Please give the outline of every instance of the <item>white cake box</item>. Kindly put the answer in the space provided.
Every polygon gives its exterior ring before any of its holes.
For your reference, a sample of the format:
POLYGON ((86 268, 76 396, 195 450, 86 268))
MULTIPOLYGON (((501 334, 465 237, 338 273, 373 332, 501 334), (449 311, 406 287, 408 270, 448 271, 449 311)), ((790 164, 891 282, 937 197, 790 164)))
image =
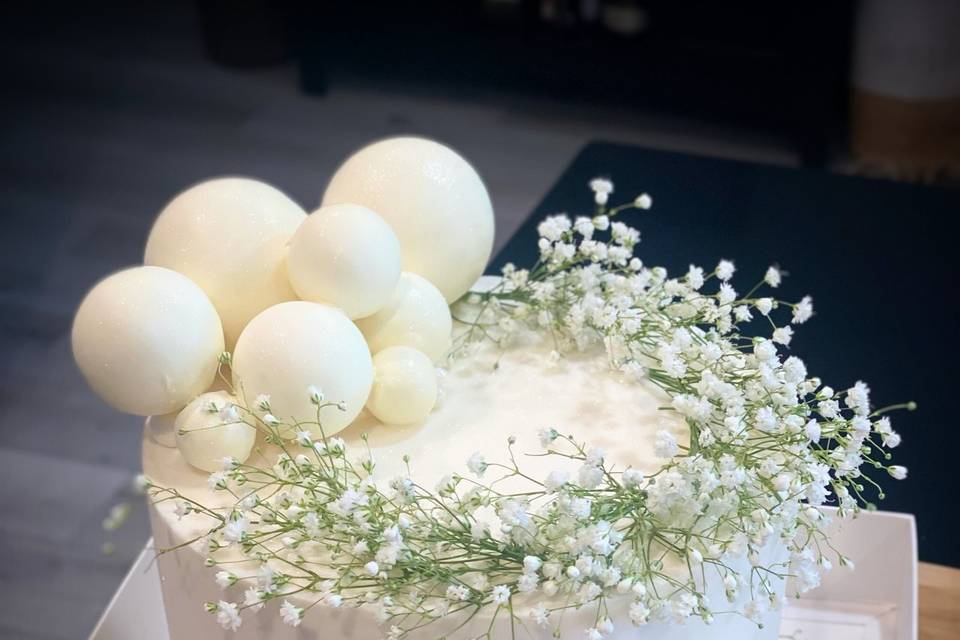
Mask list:
MULTIPOLYGON (((916 640, 918 636, 917 571, 917 548, 915 522, 913 515, 883 512, 865 512, 855 520, 831 524, 830 536, 832 545, 852 559, 856 568, 853 572, 840 566, 825 574, 821 586, 800 599, 791 599, 782 617, 781 637, 802 640, 916 640)), ((796 593, 788 583, 787 594, 796 593)))
MULTIPOLYGON (((824 575, 822 585, 799 600, 791 598, 783 614, 780 637, 798 640, 917 640, 917 551, 915 523, 912 515, 883 512, 865 513, 855 520, 832 524, 831 543, 854 561, 856 568, 853 572, 839 566, 824 575)), ((140 555, 111 601, 92 634, 90 640, 170 640, 151 540, 140 555)), ((787 594, 796 593, 788 583, 787 594)))

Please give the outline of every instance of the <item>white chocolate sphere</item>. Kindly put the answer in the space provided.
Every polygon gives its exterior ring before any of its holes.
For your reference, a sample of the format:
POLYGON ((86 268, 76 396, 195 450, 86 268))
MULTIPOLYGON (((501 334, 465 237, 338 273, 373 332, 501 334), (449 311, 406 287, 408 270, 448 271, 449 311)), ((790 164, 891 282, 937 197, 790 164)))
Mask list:
POLYGON ((300 298, 315 302, 328 303, 341 309, 351 318, 365 317, 377 311, 387 303, 395 288, 400 275, 400 245, 390 226, 376 213, 360 205, 342 204, 319 208, 302 223, 291 240, 288 259, 288 272, 293 289, 300 298))
POLYGON ((232 348, 244 326, 259 312, 275 304, 296 298, 288 280, 286 266, 287 242, 305 218, 305 212, 282 192, 265 183, 243 178, 220 178, 198 184, 181 193, 168 204, 155 221, 147 242, 144 260, 146 264, 167 267, 188 276, 206 292, 221 316, 227 348, 232 348))
POLYGON ((434 361, 440 360, 451 347, 452 329, 452 320, 449 307, 440 291, 424 278, 413 273, 403 272, 389 302, 375 314, 355 321, 367 340, 372 353, 376 353, 388 347, 400 345, 412 347, 421 351, 434 361))
POLYGON ((406 346, 393 346, 379 352, 373 357, 374 369, 374 381, 367 404, 368 410, 379 420, 388 424, 409 424, 421 421, 427 417, 437 401, 438 391, 436 371, 429 357, 417 350, 406 346))
POLYGON ((375 211, 389 223, 400 241, 403 269, 426 277, 441 291, 449 303, 461 297, 484 271, 492 251, 494 236, 494 215, 489 195, 479 175, 467 161, 448 147, 427 139, 408 137, 399 137, 379 141, 357 151, 340 166, 327 188, 322 201, 323 205, 355 203, 375 211))
POLYGON ((242 463, 248 459, 256 440, 256 429, 242 420, 238 409, 235 418, 223 414, 222 410, 231 405, 237 405, 237 399, 225 391, 203 393, 185 407, 178 415, 175 422, 175 434, 177 447, 184 458, 191 466, 209 472, 214 472, 223 468, 223 458, 231 457, 242 463), (211 410, 214 405, 217 411, 211 410))
POLYGON ((175 411, 167 414, 153 415, 147 417, 145 421, 145 430, 153 441, 162 446, 170 448, 176 448, 175 422, 180 411, 175 411))
MULTIPOLYGON (((311 403, 307 389, 313 385, 323 392, 328 402, 343 402, 347 410, 341 411, 334 406, 321 409, 320 416, 324 433, 329 436, 345 428, 361 411, 368 397, 373 377, 373 368, 369 350, 359 330, 339 309, 307 301, 293 301, 279 304, 262 312, 251 321, 240 336, 233 357, 234 386, 247 400, 248 407, 260 393, 269 395, 273 415, 286 424, 293 419, 303 422, 316 422, 317 406, 311 403)), ((287 428, 283 435, 290 438, 296 434, 287 428)), ((309 428, 319 435, 315 425, 309 428)))
POLYGON ((219 357, 224 348, 223 332, 216 310, 202 290, 188 278, 174 271, 158 267, 142 266, 127 269, 109 276, 94 286, 81 303, 74 320, 71 339, 74 358, 88 383, 103 400, 118 410, 144 416, 168 413, 180 409, 211 385, 217 370, 219 357))

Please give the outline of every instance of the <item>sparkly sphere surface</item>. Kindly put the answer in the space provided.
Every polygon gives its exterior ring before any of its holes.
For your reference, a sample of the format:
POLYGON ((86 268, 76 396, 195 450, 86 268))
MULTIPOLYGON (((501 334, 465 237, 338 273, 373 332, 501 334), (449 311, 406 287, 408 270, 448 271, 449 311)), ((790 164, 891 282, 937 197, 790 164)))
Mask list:
POLYGON ((483 272, 492 251, 494 236, 494 217, 491 201, 482 180, 472 166, 452 149, 431 140, 411 137, 399 137, 379 141, 357 151, 341 165, 329 184, 323 197, 323 204, 356 203, 375 211, 389 223, 400 241, 403 269, 426 277, 442 292, 448 303, 460 298, 483 272))
POLYGON ((300 206, 274 187, 255 180, 243 178, 219 178, 195 185, 175 197, 158 216, 148 238, 144 260, 146 264, 166 267, 182 273, 198 284, 211 299, 222 320, 227 347, 231 350, 244 326, 259 312, 275 304, 296 298, 287 276, 286 261, 288 241, 307 215, 300 206))
MULTIPOLYGON (((327 402, 344 403, 345 411, 333 406, 320 409, 320 419, 325 433, 329 436, 345 428, 359 413, 366 402, 373 379, 373 369, 370 353, 362 334, 340 309, 307 301, 293 301, 273 306, 256 316, 247 326, 240 337, 233 355, 234 388, 245 397, 245 406, 252 406, 257 396, 263 394, 269 395, 272 414, 282 421, 316 422, 318 408, 310 400, 308 388, 314 386, 323 392, 327 402)), ((292 437, 296 434, 287 428, 283 437, 292 437)), ((319 437, 319 428, 311 425, 311 430, 319 437)))
POLYGON ((174 430, 177 447, 188 464, 203 471, 214 472, 222 469, 224 457, 231 457, 242 463, 249 457, 256 440, 256 429, 241 421, 239 410, 229 411, 228 407, 237 404, 237 399, 225 391, 216 391, 202 394, 189 403, 176 417, 174 430))
POLYGON ((373 357, 374 369, 374 380, 367 406, 368 410, 379 420, 388 424, 409 424, 421 421, 427 417, 437 401, 438 389, 436 371, 429 357, 417 350, 406 346, 395 346, 384 349, 373 357))
POLYGON ((297 295, 302 299, 329 304, 342 309, 350 319, 370 316, 386 304, 394 290, 400 275, 400 245, 390 226, 377 214, 363 206, 351 204, 340 204, 323 207, 310 215, 300 226, 291 240, 288 261, 290 281, 297 295))
POLYGON ((440 291, 424 278, 413 273, 403 272, 391 297, 383 308, 371 316, 357 320, 357 325, 363 333, 372 352, 376 353, 388 347, 402 345, 420 350, 434 361, 440 360, 451 347, 452 323, 450 309, 440 291))
POLYGON ((158 267, 144 266, 126 269, 109 276, 94 286, 81 303, 74 320, 71 337, 74 358, 91 387, 107 404, 123 412, 146 416, 169 413, 178 410, 209 387, 215 375, 224 344, 220 320, 211 302, 201 289, 188 278, 174 271, 158 267))

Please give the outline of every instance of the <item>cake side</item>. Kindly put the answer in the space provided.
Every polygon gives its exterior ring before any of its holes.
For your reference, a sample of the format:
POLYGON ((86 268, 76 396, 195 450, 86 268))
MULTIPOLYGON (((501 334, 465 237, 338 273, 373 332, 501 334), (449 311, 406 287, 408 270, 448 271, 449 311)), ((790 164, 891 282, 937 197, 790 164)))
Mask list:
MULTIPOLYGON (((472 453, 479 452, 489 461, 505 459, 508 437, 516 437, 515 452, 538 452, 537 429, 552 428, 604 449, 620 469, 630 467, 649 474, 660 466, 649 445, 656 431, 668 426, 682 442, 689 438, 684 423, 659 410, 666 403, 665 396, 653 387, 611 370, 602 352, 596 350, 567 359, 559 366, 547 367, 549 346, 532 342, 502 353, 490 347, 469 358, 455 362, 444 381, 444 400, 422 424, 403 427, 382 425, 366 413, 340 435, 355 452, 363 444, 362 435, 366 433, 380 483, 407 472, 404 455, 410 454, 410 478, 426 487, 433 487, 445 476, 457 472, 472 453)), ((180 515, 174 500, 151 505, 151 519, 157 548, 174 548, 196 538, 195 542, 158 558, 168 619, 174 637, 218 637, 283 639, 325 637, 335 628, 337 637, 365 640, 381 637, 387 632, 372 608, 314 608, 297 629, 282 624, 276 601, 234 633, 224 632, 204 609, 204 602, 242 599, 245 589, 256 583, 256 566, 233 550, 218 550, 217 561, 241 578, 224 592, 218 589, 212 578, 217 570, 204 566, 207 554, 202 537, 209 529, 212 520, 200 514, 180 515)), ((718 616, 710 626, 695 618, 680 626, 665 622, 648 624, 639 629, 621 625, 614 637, 731 639, 735 638, 776 638, 778 612, 769 614, 764 629, 736 614, 718 616)), ((178 451, 161 445, 144 435, 144 471, 158 484, 175 488, 186 497, 208 505, 228 506, 224 494, 207 487, 207 475, 188 466, 178 451)), ((492 623, 489 615, 479 615, 464 627, 456 615, 415 633, 414 638, 436 638, 450 632, 452 638, 469 638, 486 633, 492 623)), ((565 611, 560 627, 562 637, 578 637, 597 623, 597 606, 593 604, 565 611)), ((542 629, 527 620, 523 598, 517 598, 514 610, 522 624, 516 627, 521 637, 552 638, 553 627, 542 629)), ((539 480, 558 467, 557 460, 525 455, 524 470, 539 480)), ((714 603, 725 603, 724 585, 718 576, 708 576, 702 590, 714 603)), ((631 598, 627 595, 606 600, 608 615, 626 621, 631 598)), ((511 632, 508 616, 493 620, 493 637, 508 637, 511 632)), ((778 544, 766 549, 765 565, 785 560, 785 548, 778 544)), ((261 464, 276 454, 262 444, 252 463, 261 464)), ((750 571, 744 560, 730 562, 737 570, 750 571)), ((300 606, 308 606, 315 598, 291 598, 300 606)), ((578 464, 571 461, 565 470, 575 474, 578 464)), ((507 481, 520 489, 518 478, 507 481)), ((730 609, 737 610, 742 603, 734 602, 730 609)))

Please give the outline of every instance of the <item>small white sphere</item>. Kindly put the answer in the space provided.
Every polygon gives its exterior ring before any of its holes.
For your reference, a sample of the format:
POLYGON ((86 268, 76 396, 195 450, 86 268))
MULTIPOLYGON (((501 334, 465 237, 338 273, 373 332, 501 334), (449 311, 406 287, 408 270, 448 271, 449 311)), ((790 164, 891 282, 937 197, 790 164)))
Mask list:
POLYGON ((438 389, 436 371, 428 356, 418 350, 404 346, 395 346, 382 350, 374 356, 374 380, 367 406, 368 410, 379 420, 388 424, 409 424, 421 421, 427 417, 437 401, 438 389))
POLYGON ((390 226, 377 214, 362 206, 351 204, 340 204, 320 208, 303 222, 291 240, 288 259, 288 268, 291 285, 300 298, 315 302, 328 303, 341 309, 352 319, 370 315, 385 306, 395 288, 400 275, 400 245, 390 226))
POLYGON ((341 165, 329 184, 323 197, 323 204, 356 203, 377 212, 390 224, 400 241, 403 269, 424 276, 440 289, 448 302, 452 302, 464 294, 483 272, 492 251, 494 236, 494 217, 489 195, 479 175, 465 159, 448 147, 430 140, 411 137, 397 137, 376 142, 356 152, 341 165))
POLYGON ((167 267, 188 276, 204 290, 215 306, 222 320, 227 347, 231 350, 243 328, 257 313, 275 304, 296 298, 288 280, 286 265, 287 243, 306 215, 302 208, 277 189, 256 180, 241 178, 220 178, 198 184, 181 193, 168 204, 155 221, 147 242, 144 260, 146 264, 167 267))
POLYGON ((145 431, 154 442, 168 448, 176 448, 175 422, 180 411, 176 411, 167 414, 153 415, 147 417, 145 421, 145 431))
POLYGON ((230 457, 242 463, 249 457, 256 440, 256 428, 242 421, 242 416, 238 408, 229 409, 237 405, 237 399, 225 391, 203 393, 185 407, 178 415, 175 422, 176 444, 185 460, 193 467, 209 472, 214 472, 223 468, 223 458, 230 457))
POLYGON ((107 403, 118 410, 144 416, 168 413, 180 409, 211 385, 217 370, 219 357, 225 347, 221 324, 213 305, 201 289, 185 276, 165 268, 145 266, 127 269, 114 274, 101 281, 86 295, 75 316, 71 338, 74 358, 90 386, 107 403))
MULTIPOLYGON (((317 406, 310 401, 308 388, 314 386, 323 392, 327 402, 344 403, 344 412, 333 406, 322 409, 320 415, 324 433, 329 436, 348 426, 362 409, 368 397, 373 377, 373 368, 369 350, 359 330, 339 309, 307 301, 295 301, 278 304, 257 315, 245 328, 238 341, 233 357, 234 386, 246 399, 249 407, 259 394, 269 394, 272 414, 284 423, 294 420, 302 422, 317 422, 317 406)), ((287 428, 283 435, 290 438, 296 434, 287 428)), ((309 428, 319 437, 320 430, 314 425, 309 428)))
POLYGON ((452 329, 452 320, 449 307, 440 291, 424 278, 412 273, 403 272, 390 300, 380 311, 368 317, 357 320, 357 325, 363 333, 372 352, 376 353, 388 347, 400 345, 412 347, 421 351, 434 361, 440 360, 451 347, 452 329))

